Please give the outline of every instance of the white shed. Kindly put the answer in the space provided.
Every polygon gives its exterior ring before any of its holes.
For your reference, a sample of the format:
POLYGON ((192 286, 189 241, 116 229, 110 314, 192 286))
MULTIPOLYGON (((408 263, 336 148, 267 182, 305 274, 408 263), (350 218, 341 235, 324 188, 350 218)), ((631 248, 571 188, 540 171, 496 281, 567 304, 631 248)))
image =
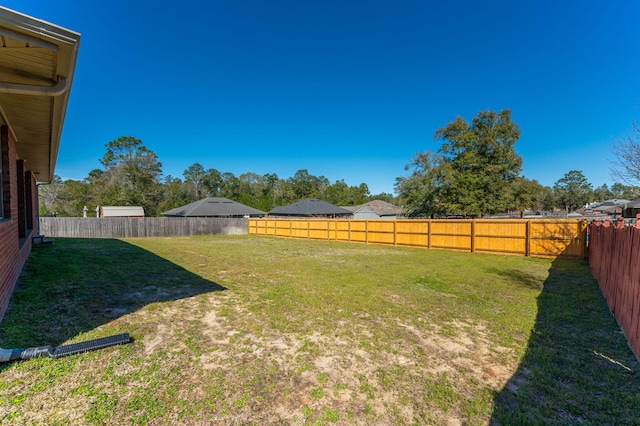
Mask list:
POLYGON ((119 217, 142 218, 145 216, 143 207, 138 206, 100 206, 100 217, 119 217))

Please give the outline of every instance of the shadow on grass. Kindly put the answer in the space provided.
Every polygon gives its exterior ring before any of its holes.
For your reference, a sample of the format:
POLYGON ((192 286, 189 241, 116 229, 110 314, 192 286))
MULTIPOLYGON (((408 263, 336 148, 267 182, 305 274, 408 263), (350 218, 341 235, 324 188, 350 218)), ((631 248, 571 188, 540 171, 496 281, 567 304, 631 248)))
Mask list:
MULTIPOLYGON (((595 425, 616 424, 640 424, 640 367, 610 311, 586 260, 555 259, 537 301, 537 317, 523 358, 516 372, 501 391, 496 395, 491 424, 498 425, 529 424, 591 424, 595 425)), ((534 281, 518 273, 520 283, 527 284, 534 281)))
POLYGON ((120 240, 110 239, 64 239, 60 238, 52 245, 34 247, 10 302, 8 310, 0 325, 0 348, 21 348, 33 346, 52 345, 56 346, 81 333, 89 331, 151 303, 171 301, 209 292, 225 290, 222 286, 202 278, 169 261, 138 247, 120 240))

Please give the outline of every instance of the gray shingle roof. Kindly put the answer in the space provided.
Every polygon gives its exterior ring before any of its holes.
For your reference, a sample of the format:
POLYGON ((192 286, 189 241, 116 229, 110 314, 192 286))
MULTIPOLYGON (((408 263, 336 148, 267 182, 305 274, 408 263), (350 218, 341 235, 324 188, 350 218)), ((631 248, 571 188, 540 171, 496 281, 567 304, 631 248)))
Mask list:
POLYGON ((344 207, 346 208, 354 212, 354 213, 365 207, 368 207, 374 212, 380 216, 395 215, 400 215, 403 213, 402 209, 390 203, 386 202, 382 200, 373 200, 366 203, 357 206, 349 207, 344 207))
POLYGON ((309 198, 284 206, 280 206, 275 208, 268 213, 272 215, 295 216, 319 216, 342 215, 352 215, 350 211, 321 200, 313 198, 309 198))
POLYGON ((215 198, 209 197, 162 213, 163 216, 184 217, 239 217, 247 215, 252 216, 257 216, 264 215, 265 212, 225 198, 215 198))

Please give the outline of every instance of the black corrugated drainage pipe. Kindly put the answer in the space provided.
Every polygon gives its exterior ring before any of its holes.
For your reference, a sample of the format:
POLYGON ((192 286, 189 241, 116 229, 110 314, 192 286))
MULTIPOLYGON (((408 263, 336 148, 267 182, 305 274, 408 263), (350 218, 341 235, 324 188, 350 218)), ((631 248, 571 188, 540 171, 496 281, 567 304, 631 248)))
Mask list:
POLYGON ((56 347, 50 346, 32 347, 24 349, 0 349, 0 362, 7 362, 17 360, 25 360, 38 357, 44 357, 57 358, 100 349, 120 344, 130 343, 131 339, 128 333, 124 333, 107 337, 95 339, 83 342, 56 347))

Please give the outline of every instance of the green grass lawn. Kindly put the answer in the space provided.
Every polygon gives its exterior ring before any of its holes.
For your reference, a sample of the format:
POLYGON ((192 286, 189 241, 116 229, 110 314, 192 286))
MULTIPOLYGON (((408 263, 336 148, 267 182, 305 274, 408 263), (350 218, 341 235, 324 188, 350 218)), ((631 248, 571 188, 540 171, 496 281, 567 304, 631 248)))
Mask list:
POLYGON ((127 332, 134 338, 134 343, 59 359, 39 359, 0 364, 0 419, 2 424, 359 424, 594 424, 640 424, 640 368, 610 313, 585 261, 551 260, 250 236, 203 237, 117 240, 57 239, 54 245, 35 248, 0 327, 0 347, 7 348, 62 344, 127 332))

